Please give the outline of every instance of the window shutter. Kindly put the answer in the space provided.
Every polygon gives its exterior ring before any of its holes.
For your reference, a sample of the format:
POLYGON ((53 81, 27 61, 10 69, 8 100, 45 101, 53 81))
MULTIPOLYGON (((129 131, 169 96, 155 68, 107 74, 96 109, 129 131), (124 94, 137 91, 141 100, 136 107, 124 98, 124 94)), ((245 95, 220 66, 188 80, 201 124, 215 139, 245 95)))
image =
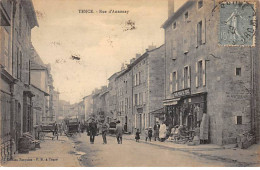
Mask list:
POLYGON ((133 95, 133 106, 135 106, 135 95, 133 95))
POLYGON ((196 62, 195 65, 195 82, 197 88, 198 86, 198 62, 196 62))
POLYGON ((135 119, 134 126, 136 129, 137 119, 137 115, 135 113, 135 119))
POLYGON ((184 69, 182 69, 183 74, 181 75, 183 76, 182 79, 182 89, 184 89, 184 69))
POLYGON ((206 64, 204 59, 202 62, 203 78, 203 86, 206 86, 206 64))
POLYGON ((190 76, 191 78, 190 73, 191 73, 190 70, 190 66, 188 66, 188 84, 187 82, 189 89, 190 87, 190 76))
POLYGON ((176 91, 178 91, 178 72, 176 70, 176 86, 175 84, 176 88, 176 91))
POLYGON ((199 24, 197 22, 197 25, 195 29, 196 31, 197 36, 196 41, 196 49, 199 45, 199 31, 198 33, 199 28, 198 30, 199 24))
POLYGON ((143 92, 143 102, 145 105, 146 101, 146 92, 143 92))
POLYGON ((205 17, 203 21, 202 19, 202 43, 205 44, 206 42, 206 19, 205 17))
POLYGON ((172 84, 173 80, 173 73, 171 71, 170 76, 170 91, 172 94, 173 90, 172 84))

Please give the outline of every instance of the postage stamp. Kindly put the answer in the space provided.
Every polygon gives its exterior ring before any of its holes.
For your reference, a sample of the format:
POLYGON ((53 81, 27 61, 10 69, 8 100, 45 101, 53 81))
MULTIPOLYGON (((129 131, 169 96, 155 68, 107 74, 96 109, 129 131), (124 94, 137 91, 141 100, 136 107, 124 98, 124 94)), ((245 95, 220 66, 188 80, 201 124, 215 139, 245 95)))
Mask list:
POLYGON ((237 2, 224 2, 220 3, 220 14, 219 35, 219 43, 220 45, 229 46, 254 46, 255 44, 256 19, 256 15, 255 4, 250 2, 239 2, 235 1, 237 2))

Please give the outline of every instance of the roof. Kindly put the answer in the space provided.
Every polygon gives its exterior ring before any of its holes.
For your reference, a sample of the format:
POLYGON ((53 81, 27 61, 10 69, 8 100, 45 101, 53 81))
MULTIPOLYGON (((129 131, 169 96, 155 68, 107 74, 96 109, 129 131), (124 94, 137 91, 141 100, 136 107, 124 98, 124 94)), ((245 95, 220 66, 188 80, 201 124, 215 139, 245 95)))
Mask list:
POLYGON ((172 21, 179 17, 185 10, 186 9, 193 5, 193 3, 194 5, 196 1, 193 1, 189 0, 183 5, 174 13, 165 21, 161 27, 165 29, 171 22, 172 24, 172 21))
POLYGON ((33 61, 31 61, 30 68, 32 70, 44 70, 48 71, 48 69, 46 67, 39 64, 33 61))
POLYGON ((44 91, 32 84, 31 85, 31 86, 43 93, 44 93, 45 96, 51 96, 46 92, 44 91))
POLYGON ((162 44, 162 45, 158 47, 151 50, 147 50, 144 54, 137 58, 133 63, 129 64, 125 70, 119 74, 118 75, 116 78, 118 78, 125 74, 126 73, 131 70, 132 66, 133 67, 138 63, 148 56, 149 56, 149 53, 159 49, 160 48, 164 46, 164 44, 162 44))
POLYGON ((21 1, 22 3, 24 8, 27 15, 27 16, 31 29, 35 27, 36 26, 38 27, 39 26, 36 15, 34 7, 32 0, 23 0, 21 1))

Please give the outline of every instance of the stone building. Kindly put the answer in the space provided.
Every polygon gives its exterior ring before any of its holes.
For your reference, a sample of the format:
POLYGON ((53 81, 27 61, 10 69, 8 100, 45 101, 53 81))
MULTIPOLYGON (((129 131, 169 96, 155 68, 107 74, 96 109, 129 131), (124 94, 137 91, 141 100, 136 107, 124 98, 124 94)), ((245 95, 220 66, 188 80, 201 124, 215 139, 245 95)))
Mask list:
POLYGON ((71 110, 70 111, 71 107, 71 106, 70 102, 65 101, 63 100, 59 100, 59 110, 58 115, 56 115, 58 121, 60 121, 67 117, 69 117, 71 110))
POLYGON ((142 133, 146 127, 154 126, 156 119, 159 119, 158 113, 162 113, 163 107, 162 101, 164 97, 164 66, 165 46, 163 45, 157 48, 154 46, 150 46, 142 56, 136 58, 130 66, 131 66, 133 77, 133 111, 134 119, 133 117, 134 127, 140 130, 142 133))
POLYGON ((255 30, 255 21, 259 20, 259 11, 256 16, 253 16, 253 9, 259 9, 259 7, 254 8, 256 4, 236 3, 224 4, 219 1, 208 1, 199 0, 195 1, 188 1, 176 11, 172 11, 172 3, 169 3, 169 16, 162 26, 165 31, 165 45, 166 49, 165 64, 165 71, 166 75, 165 84, 165 98, 164 103, 166 112, 172 125, 186 125, 189 131, 200 125, 204 113, 209 117, 209 126, 205 130, 209 137, 209 142, 221 145, 235 143, 237 135, 242 133, 249 132, 254 133, 257 129, 257 114, 255 108, 256 103, 255 90, 257 85, 254 81, 256 71, 252 71, 255 67, 254 62, 255 58, 259 58, 259 31, 256 35, 256 41, 255 46, 253 39, 255 30), (250 31, 243 34, 237 33, 232 34, 227 28, 228 21, 235 9, 241 10, 246 8, 251 14, 250 20, 243 21, 247 23, 250 31), (240 45, 246 42, 246 45, 240 45))
POLYGON ((91 95, 87 95, 89 96, 85 96, 83 99, 84 111, 85 117, 85 121, 87 121, 93 113, 93 96, 91 95))
POLYGON ((111 76, 108 78, 109 83, 108 84, 108 92, 109 90, 108 97, 108 107, 107 109, 108 113, 107 117, 108 115, 107 121, 110 122, 114 120, 115 118, 116 120, 117 110, 117 93, 116 78, 120 72, 117 72, 115 73, 111 76))
POLYGON ((108 113, 107 109, 108 107, 108 90, 107 86, 103 86, 99 89, 95 89, 92 94, 93 104, 93 113, 94 114, 90 115, 99 121, 103 121, 106 120, 106 117, 108 113))
POLYGON ((118 121, 119 119, 121 123, 124 127, 124 130, 127 132, 133 132, 133 121, 132 114, 133 116, 132 108, 133 110, 132 103, 132 78, 132 74, 131 67, 127 66, 126 69, 124 65, 122 65, 121 71, 118 73, 115 79, 116 87, 116 106, 117 110, 116 115, 118 121))
POLYGON ((1 15, 1 29, 1 77, 5 77, 1 81, 1 109, 2 107, 1 116, 1 124, 3 127, 1 133, 1 153, 4 153, 3 158, 6 158, 7 153, 10 155, 18 149, 18 140, 23 132, 33 132, 33 126, 32 101, 33 94, 30 84, 30 63, 32 51, 31 50, 31 29, 38 25, 38 24, 33 5, 31 0, 25 1, 17 0, 15 1, 5 0, 0 1, 1 15), (6 151, 9 147, 10 149, 6 151))
POLYGON ((57 117, 59 114, 59 93, 60 95, 59 91, 54 90, 53 93, 53 113, 54 121, 57 121, 57 117))

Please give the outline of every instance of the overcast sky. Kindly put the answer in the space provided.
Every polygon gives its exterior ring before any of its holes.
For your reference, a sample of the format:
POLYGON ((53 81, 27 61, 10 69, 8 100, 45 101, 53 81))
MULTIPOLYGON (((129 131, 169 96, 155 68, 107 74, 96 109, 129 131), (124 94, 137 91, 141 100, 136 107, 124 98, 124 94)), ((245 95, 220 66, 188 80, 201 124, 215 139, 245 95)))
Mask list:
MULTIPOLYGON (((72 103, 79 102, 85 96, 90 94, 94 89, 107 84, 107 79, 114 73, 120 70, 122 63, 129 63, 129 60, 134 57, 136 53, 143 53, 148 46, 153 44, 158 47, 164 43, 164 32, 161 26, 167 18, 168 13, 167 0, 43 0, 33 0, 34 5, 39 23, 39 27, 34 28, 32 32, 32 41, 34 46, 45 64, 50 63, 52 68, 51 73, 53 76, 55 89, 60 91, 60 99, 69 101, 72 103), (107 11, 114 10, 130 11, 128 14, 122 13, 112 13, 100 14, 99 10, 107 11), (93 10, 94 13, 79 13, 79 10, 84 10, 86 9, 93 10), (80 57, 80 60, 73 60, 72 56, 80 57)), ((181 3, 175 5, 176 9, 181 3)))

